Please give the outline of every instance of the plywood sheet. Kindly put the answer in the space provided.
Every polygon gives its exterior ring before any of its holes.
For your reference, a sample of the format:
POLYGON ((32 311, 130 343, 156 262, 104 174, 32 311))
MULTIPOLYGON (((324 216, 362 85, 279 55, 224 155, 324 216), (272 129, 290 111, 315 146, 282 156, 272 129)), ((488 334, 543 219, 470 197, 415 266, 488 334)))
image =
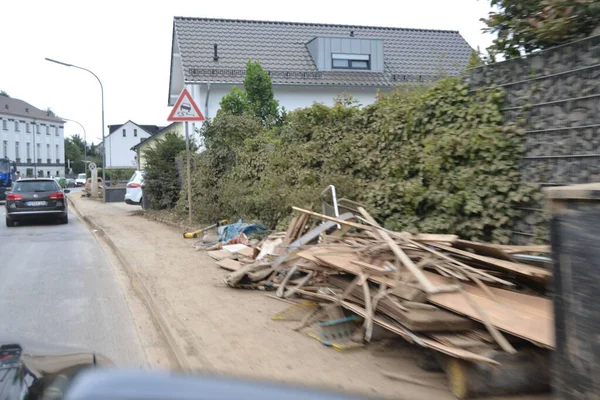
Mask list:
POLYGON ((209 251, 208 250, 207 255, 214 259, 218 261, 227 258, 231 258, 234 254, 230 252, 225 250, 215 250, 213 251, 209 251))
MULTIPOLYGON (((464 289, 469 292, 471 297, 487 315, 491 323, 500 330, 522 338, 544 347, 555 348, 554 325, 554 320, 551 300, 522 294, 494 288, 489 288, 496 296, 496 300, 492 300, 480 289, 471 285, 464 285, 464 289)), ((428 296, 430 302, 451 311, 464 315, 481 322, 479 315, 469 304, 466 298, 461 293, 442 293, 428 296)), ((432 282, 439 284, 448 283, 447 279, 432 273, 425 273, 432 282)))

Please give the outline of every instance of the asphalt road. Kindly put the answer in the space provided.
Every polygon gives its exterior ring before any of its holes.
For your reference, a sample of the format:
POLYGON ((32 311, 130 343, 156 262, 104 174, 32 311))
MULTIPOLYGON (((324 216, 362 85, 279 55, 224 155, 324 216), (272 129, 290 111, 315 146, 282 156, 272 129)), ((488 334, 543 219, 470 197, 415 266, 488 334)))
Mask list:
MULTIPOLYGON (((138 337, 126 299, 121 289, 122 285, 102 248, 83 222, 70 211, 69 224, 63 225, 52 223, 29 223, 11 228, 6 227, 2 217, 0 227, 0 338, 16 338, 61 345, 82 347, 106 355, 119 365, 134 367, 146 365, 145 353, 138 337)), ((4 216, 4 203, 0 202, 0 216, 4 216)))

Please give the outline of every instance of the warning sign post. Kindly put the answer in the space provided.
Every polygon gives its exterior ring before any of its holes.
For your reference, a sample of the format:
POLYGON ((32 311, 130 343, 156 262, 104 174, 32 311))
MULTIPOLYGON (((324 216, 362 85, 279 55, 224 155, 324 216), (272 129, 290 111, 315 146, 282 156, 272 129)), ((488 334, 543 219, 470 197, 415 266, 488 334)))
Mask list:
POLYGON ((203 121, 205 118, 193 99, 188 90, 184 88, 176 102, 168 118, 168 121, 175 122, 185 122, 185 132, 186 154, 187 171, 188 213, 189 224, 191 225, 192 221, 192 202, 191 179, 191 159, 189 139, 189 121, 203 121))

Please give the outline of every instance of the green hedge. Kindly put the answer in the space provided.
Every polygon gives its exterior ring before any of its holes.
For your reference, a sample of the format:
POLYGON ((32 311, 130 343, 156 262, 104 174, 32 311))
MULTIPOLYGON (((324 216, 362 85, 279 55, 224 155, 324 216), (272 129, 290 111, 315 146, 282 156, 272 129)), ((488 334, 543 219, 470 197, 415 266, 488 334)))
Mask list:
MULTIPOLYGON (((215 120, 205 123, 201 132, 205 139, 205 151, 195 156, 193 167, 193 188, 196 218, 204 223, 223 218, 258 219, 272 227, 283 227, 290 217, 292 205, 318 204, 318 194, 327 185, 334 184, 342 196, 363 203, 390 229, 459 234, 466 238, 507 243, 514 220, 520 216, 517 207, 539 198, 539 188, 522 183, 518 169, 523 150, 524 131, 515 124, 505 124, 499 110, 505 97, 501 89, 473 92, 458 78, 446 78, 427 88, 399 88, 374 104, 361 108, 349 97, 341 96, 333 107, 318 104, 289 113, 284 125, 266 129, 252 116, 221 113, 215 120)), ((186 205, 180 199, 179 207, 182 212, 186 205)))

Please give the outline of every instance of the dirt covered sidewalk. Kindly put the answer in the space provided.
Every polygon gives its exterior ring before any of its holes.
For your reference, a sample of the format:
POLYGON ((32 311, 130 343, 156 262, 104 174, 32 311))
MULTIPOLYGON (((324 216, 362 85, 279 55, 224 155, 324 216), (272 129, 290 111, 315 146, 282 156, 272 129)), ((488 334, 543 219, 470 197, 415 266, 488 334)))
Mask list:
MULTIPOLYGON (((228 272, 217 267, 212 259, 203 251, 195 251, 191 246, 194 241, 184 239, 180 230, 139 215, 139 208, 120 203, 106 204, 72 194, 70 198, 78 213, 100 228, 113 243, 122 258, 124 268, 131 269, 129 276, 141 281, 159 315, 159 319, 177 347, 181 357, 185 358, 183 367, 219 375, 235 376, 337 390, 366 396, 399 399, 453 399, 442 374, 425 373, 415 365, 414 358, 418 354, 409 345, 386 347, 374 342, 365 348, 340 352, 327 347, 307 335, 291 330, 298 322, 275 321, 270 318, 290 305, 268 297, 264 292, 232 289, 221 282, 228 272), (391 380, 382 375, 382 371, 396 372, 429 383, 425 386, 391 380)), ((548 396, 527 396, 520 399, 544 399, 548 396)))

